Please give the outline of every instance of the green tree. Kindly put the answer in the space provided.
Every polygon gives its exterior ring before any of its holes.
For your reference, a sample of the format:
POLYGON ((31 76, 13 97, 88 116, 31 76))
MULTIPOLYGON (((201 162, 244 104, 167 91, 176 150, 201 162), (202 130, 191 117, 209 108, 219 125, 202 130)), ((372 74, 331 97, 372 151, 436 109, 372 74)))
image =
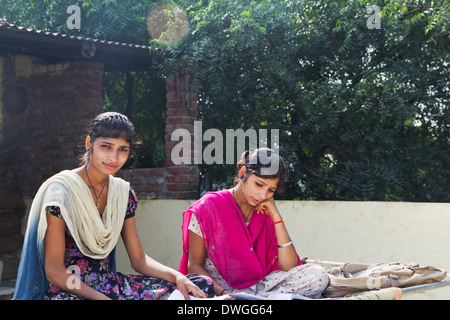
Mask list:
MULTIPOLYGON (((291 172, 286 199, 436 201, 449 201, 449 84, 449 0, 437 0, 428 5, 420 0, 333 1, 329 0, 181 0, 175 2, 187 12, 190 28, 188 34, 180 41, 168 44, 155 39, 150 41, 154 65, 162 78, 182 65, 195 75, 200 85, 199 107, 203 128, 232 129, 280 129, 280 152, 290 164, 291 172), (368 11, 370 4, 380 7, 380 28, 369 28, 367 22, 374 12, 368 11)), ((149 41, 144 19, 147 11, 155 1, 138 1, 78 0, 83 15, 81 35, 117 41, 145 44, 149 41)), ((0 3, 2 15, 13 23, 45 30, 74 33, 78 31, 64 29, 66 17, 65 8, 75 1, 49 0, 44 1, 4 0, 0 3)), ((145 81, 138 81, 133 74, 122 74, 105 91, 105 104, 126 107, 130 80, 139 88, 146 87, 145 81)), ((203 189, 220 188, 232 182, 233 166, 219 165, 200 165, 203 189)), ((176 10, 166 10, 164 14, 169 16, 176 10)))
POLYGON ((23 0, 2 0, 0 4, 1 16, 11 24, 16 24, 23 27, 33 28, 39 30, 54 32, 60 32, 73 35, 118 41, 136 44, 147 44, 149 38, 145 26, 145 21, 148 8, 156 1, 152 0, 135 1, 131 0, 114 1, 110 0, 33 0, 29 1, 23 0), (66 23, 68 17, 67 8, 72 5, 78 5, 81 9, 81 30, 72 29, 68 29, 66 23))
MULTIPOLYGON (((183 64, 195 71, 201 84, 200 109, 204 128, 213 127, 223 131, 227 128, 278 128, 281 132, 281 153, 290 162, 292 170, 287 198, 302 199, 387 200, 420 201, 448 201, 449 177, 448 119, 448 78, 448 1, 435 1, 433 8, 421 5, 419 1, 408 1, 400 6, 397 1, 374 1, 382 9, 379 29, 369 29, 367 25, 369 1, 303 1, 299 0, 255 1, 194 1, 188 8, 192 31, 184 41, 168 48, 155 44, 154 53, 159 55, 160 68, 170 70, 174 64, 183 64)), ((222 186, 223 173, 233 171, 218 165, 215 171, 209 166, 200 166, 210 185, 222 186)))

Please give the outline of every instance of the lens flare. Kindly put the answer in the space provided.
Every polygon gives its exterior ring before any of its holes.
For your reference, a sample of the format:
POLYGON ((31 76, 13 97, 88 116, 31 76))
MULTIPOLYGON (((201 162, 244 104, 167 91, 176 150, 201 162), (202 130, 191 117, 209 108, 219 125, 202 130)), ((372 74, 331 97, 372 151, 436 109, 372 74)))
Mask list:
POLYGON ((174 3, 169 1, 161 1, 155 5, 152 9, 149 10, 147 17, 147 28, 151 37, 160 44, 168 46, 175 44, 186 36, 189 30, 189 25, 186 12, 184 10, 174 3))

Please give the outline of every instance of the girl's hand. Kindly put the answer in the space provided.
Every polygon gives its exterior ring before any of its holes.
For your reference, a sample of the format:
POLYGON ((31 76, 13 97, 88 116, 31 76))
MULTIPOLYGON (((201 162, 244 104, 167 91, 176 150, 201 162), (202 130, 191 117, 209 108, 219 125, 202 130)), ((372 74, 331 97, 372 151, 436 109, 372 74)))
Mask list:
POLYGON ((274 222, 281 220, 281 216, 278 210, 274 200, 272 196, 259 204, 256 208, 257 212, 260 213, 264 213, 270 216, 274 222))
POLYGON ((202 290, 186 277, 184 275, 180 274, 176 279, 176 284, 177 288, 183 295, 186 300, 190 300, 189 295, 191 295, 200 298, 206 298, 206 295, 202 290))

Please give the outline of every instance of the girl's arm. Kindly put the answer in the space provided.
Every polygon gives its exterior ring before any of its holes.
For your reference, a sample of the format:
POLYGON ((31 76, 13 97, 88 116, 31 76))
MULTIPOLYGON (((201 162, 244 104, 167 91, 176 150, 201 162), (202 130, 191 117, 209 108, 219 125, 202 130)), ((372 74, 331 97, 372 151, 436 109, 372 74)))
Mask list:
POLYGON ((65 242, 65 223, 63 219, 54 216, 50 214, 46 214, 47 222, 47 227, 44 240, 45 252, 45 271, 48 281, 52 283, 63 291, 79 296, 94 300, 110 300, 107 296, 93 289, 80 280, 73 281, 73 274, 64 266, 65 242))
POLYGON ((278 263, 282 271, 287 271, 292 268, 297 266, 298 256, 294 246, 291 242, 291 239, 273 198, 273 196, 260 204, 257 209, 261 212, 268 214, 272 219, 275 224, 275 230, 278 246, 286 245, 282 247, 278 247, 278 263))
POLYGON ((154 260, 145 253, 140 240, 136 226, 135 217, 132 217, 125 220, 122 231, 122 238, 126 249, 129 256, 131 265, 135 271, 141 274, 166 280, 170 282, 176 283, 177 287, 186 299, 189 299, 189 294, 199 297, 206 298, 206 294, 181 273, 154 260))
POLYGON ((203 238, 191 231, 189 231, 189 251, 188 268, 188 272, 207 276, 212 279, 214 287, 215 293, 217 296, 226 294, 230 293, 221 286, 216 280, 212 278, 208 271, 204 267, 205 263, 206 253, 207 253, 203 238))

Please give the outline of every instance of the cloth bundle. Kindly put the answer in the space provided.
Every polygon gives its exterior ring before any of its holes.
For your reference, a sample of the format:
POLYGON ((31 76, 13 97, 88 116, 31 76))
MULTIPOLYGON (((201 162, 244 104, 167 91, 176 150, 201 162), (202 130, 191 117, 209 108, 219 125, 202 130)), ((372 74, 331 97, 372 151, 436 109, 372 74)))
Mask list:
POLYGON ((447 271, 431 266, 421 266, 414 264, 383 263, 373 264, 356 263, 351 262, 338 267, 331 268, 328 272, 330 280, 329 286, 322 295, 329 297, 340 297, 345 295, 351 293, 369 290, 373 290, 391 287, 405 287, 441 281, 446 277, 447 271))

